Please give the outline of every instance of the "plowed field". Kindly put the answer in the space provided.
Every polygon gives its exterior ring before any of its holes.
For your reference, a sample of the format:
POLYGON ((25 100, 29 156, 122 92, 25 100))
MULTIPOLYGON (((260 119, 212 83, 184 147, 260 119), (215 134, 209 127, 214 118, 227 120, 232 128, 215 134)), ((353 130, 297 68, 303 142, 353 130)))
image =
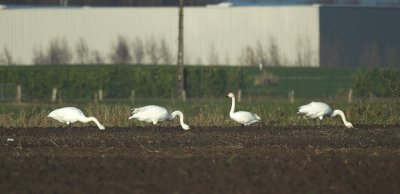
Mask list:
POLYGON ((351 130, 340 126, 280 127, 255 125, 251 127, 192 127, 191 131, 184 131, 179 127, 145 127, 115 128, 109 127, 103 132, 94 127, 76 128, 0 128, 0 193, 175 193, 337 193, 400 193, 400 126, 358 126, 351 130))

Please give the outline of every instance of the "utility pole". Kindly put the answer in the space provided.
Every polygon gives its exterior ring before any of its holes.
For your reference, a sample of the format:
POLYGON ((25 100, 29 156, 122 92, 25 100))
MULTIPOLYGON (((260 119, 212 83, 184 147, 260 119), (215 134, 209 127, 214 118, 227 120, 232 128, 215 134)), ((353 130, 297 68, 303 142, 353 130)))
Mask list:
POLYGON ((184 50, 183 21, 183 12, 184 0, 179 0, 179 12, 178 41, 178 47, 177 66, 177 78, 176 82, 177 90, 177 94, 178 98, 184 100, 185 98, 184 79, 184 70, 183 66, 184 60, 184 50))

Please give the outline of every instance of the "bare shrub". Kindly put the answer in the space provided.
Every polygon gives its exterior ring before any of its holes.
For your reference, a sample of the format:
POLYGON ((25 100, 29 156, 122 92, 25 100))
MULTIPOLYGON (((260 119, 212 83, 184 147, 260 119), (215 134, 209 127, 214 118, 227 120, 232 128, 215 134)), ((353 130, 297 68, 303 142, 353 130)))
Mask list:
POLYGON ((277 44, 276 43, 275 39, 271 37, 268 43, 267 50, 265 51, 262 44, 258 41, 257 42, 254 48, 250 46, 247 46, 243 49, 241 54, 239 58, 239 63, 240 65, 251 66, 259 66, 260 64, 263 66, 279 66, 284 62, 284 58, 281 55, 277 44))
POLYGON ((146 40, 146 54, 149 59, 149 61, 151 64, 155 64, 155 65, 159 63, 160 59, 158 46, 156 41, 154 37, 152 37, 146 40))
POLYGON ((3 54, 1 52, 0 54, 0 65, 5 65, 6 63, 7 65, 6 60, 3 54))
POLYGON ((6 60, 3 54, 1 52, 0 55, 0 65, 5 65, 6 64, 6 60))
POLYGON ((14 64, 12 55, 11 54, 7 47, 5 47, 4 46, 3 51, 4 52, 0 53, 0 64, 11 65, 13 65, 14 64))
POLYGON ((239 58, 239 64, 243 66, 253 66, 257 65, 257 60, 255 52, 251 46, 246 46, 243 50, 242 48, 242 52, 239 58))
POLYGON ((4 56, 6 60, 6 64, 9 65, 13 65, 14 63, 13 58, 9 50, 7 49, 9 48, 4 47, 3 52, 4 56))
POLYGON ((73 55, 68 46, 67 40, 64 37, 63 39, 55 38, 50 41, 50 43, 47 53, 48 60, 50 64, 66 64, 70 63, 73 57, 73 55))
POLYGON ((269 65, 274 66, 280 66, 282 61, 281 61, 282 59, 280 53, 279 48, 277 44, 275 39, 272 37, 270 37, 269 43, 269 47, 268 52, 269 50, 269 56, 270 60, 269 61, 269 65))
POLYGON ((104 64, 104 60, 102 56, 101 56, 99 52, 100 51, 94 50, 92 51, 91 52, 91 56, 90 63, 99 64, 104 64))
POLYGON ((86 42, 83 38, 80 38, 76 46, 76 57, 77 63, 84 64, 90 63, 90 50, 86 42))
POLYGON ((133 63, 138 64, 142 64, 145 57, 145 50, 144 45, 142 40, 138 38, 137 38, 133 41, 132 45, 133 55, 133 63))
POLYGON ((171 53, 170 49, 166 43, 165 39, 164 38, 160 40, 159 54, 161 63, 166 64, 172 64, 173 62, 172 54, 171 53))
POLYGON ((119 64, 127 64, 131 63, 131 61, 132 57, 131 57, 129 48, 127 40, 124 36, 119 36, 118 39, 117 43, 112 52, 110 58, 112 63, 119 64))
POLYGON ((260 64, 264 65, 268 64, 269 58, 268 53, 265 52, 261 43, 259 42, 261 41, 257 41, 256 49, 255 53, 256 51, 256 64, 254 65, 260 64))
POLYGON ((49 59, 46 54, 45 55, 43 51, 42 50, 42 49, 35 48, 33 51, 33 60, 32 58, 33 64, 37 65, 42 64, 50 64, 49 59))

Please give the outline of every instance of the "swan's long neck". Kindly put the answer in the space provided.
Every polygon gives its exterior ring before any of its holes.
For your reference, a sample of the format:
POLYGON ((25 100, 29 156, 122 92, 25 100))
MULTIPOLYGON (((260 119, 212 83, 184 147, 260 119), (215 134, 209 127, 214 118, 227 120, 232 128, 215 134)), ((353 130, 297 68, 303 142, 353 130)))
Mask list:
POLYGON ((232 99, 232 104, 230 112, 230 116, 231 115, 234 113, 235 105, 235 97, 231 97, 232 99))
POLYGON ((180 111, 175 111, 171 113, 170 121, 171 120, 173 119, 177 116, 179 116, 180 121, 180 125, 183 127, 186 125, 188 125, 184 123, 184 117, 182 112, 180 111))
POLYGON ((105 127, 101 124, 100 123, 95 117, 85 117, 81 119, 81 122, 86 123, 91 121, 95 122, 95 123, 98 127, 100 129, 104 129, 105 127))
POLYGON ((338 115, 340 116, 344 124, 349 127, 350 125, 352 128, 352 124, 346 120, 346 118, 343 111, 337 109, 335 110, 334 110, 331 116, 332 117, 334 117, 338 115))

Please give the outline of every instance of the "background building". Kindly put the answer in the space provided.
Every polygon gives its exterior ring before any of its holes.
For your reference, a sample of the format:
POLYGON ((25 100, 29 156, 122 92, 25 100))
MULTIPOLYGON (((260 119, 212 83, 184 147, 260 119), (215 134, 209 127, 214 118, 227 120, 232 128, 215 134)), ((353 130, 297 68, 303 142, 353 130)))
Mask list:
MULTIPOLYGON (((185 8, 184 30, 185 36, 185 64, 220 65, 311 66, 358 66, 362 65, 373 66, 399 65, 400 30, 397 24, 400 18, 400 9, 387 7, 298 5, 299 6, 223 6, 189 7, 185 8)), ((177 47, 178 11, 177 7, 139 7, 131 8, 109 7, 78 7, 74 8, 26 8, 14 9, 4 8, 0 10, 0 60, 1 64, 94 63, 165 64, 175 64, 177 47)))

